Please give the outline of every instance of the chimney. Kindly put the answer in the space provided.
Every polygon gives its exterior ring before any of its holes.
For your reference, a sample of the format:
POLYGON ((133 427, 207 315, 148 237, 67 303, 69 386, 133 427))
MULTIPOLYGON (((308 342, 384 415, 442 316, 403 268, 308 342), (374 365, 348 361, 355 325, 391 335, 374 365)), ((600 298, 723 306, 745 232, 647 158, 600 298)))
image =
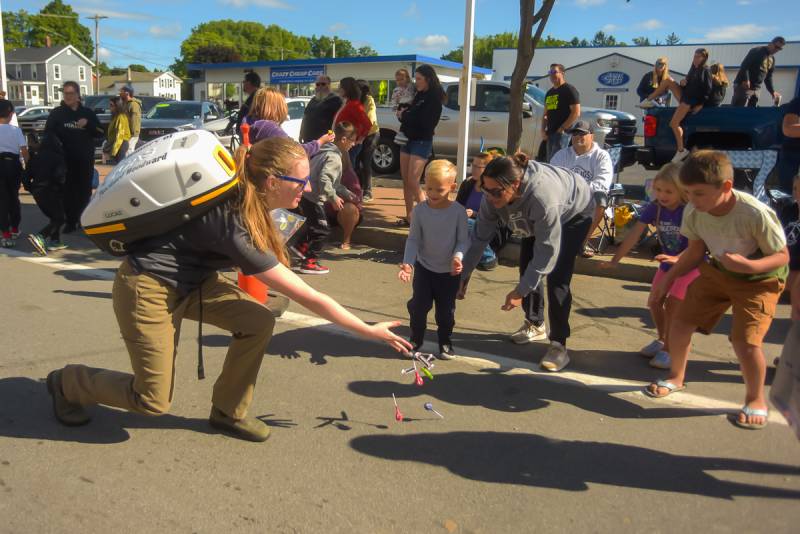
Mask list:
POLYGON ((46 48, 50 48, 52 45, 52 41, 50 36, 46 34, 45 41, 46 48))

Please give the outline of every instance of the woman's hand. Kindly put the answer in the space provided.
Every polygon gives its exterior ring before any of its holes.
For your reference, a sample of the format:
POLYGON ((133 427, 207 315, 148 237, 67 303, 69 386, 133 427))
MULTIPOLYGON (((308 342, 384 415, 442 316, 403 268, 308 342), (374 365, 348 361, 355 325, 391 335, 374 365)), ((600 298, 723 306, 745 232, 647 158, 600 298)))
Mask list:
POLYGON ((370 325, 369 330, 370 330, 369 337, 375 340, 381 341, 387 344, 399 352, 405 352, 409 351, 414 347, 406 340, 392 332, 391 329, 401 325, 401 321, 392 321, 390 322, 383 322, 370 325))
POLYGON ((506 297, 505 304, 500 307, 504 311, 509 311, 517 307, 521 306, 522 300, 523 297, 515 290, 512 290, 506 297))
POLYGON ((461 274, 463 267, 462 261, 458 257, 454 257, 452 260, 451 269, 451 275, 455 276, 461 274))
POLYGON ((679 256, 673 256, 665 254, 658 254, 654 259, 659 262, 668 264, 673 265, 678 262, 679 256))
POLYGON ((398 279, 406 283, 410 281, 412 272, 412 267, 408 264, 402 264, 399 272, 398 273, 398 279))

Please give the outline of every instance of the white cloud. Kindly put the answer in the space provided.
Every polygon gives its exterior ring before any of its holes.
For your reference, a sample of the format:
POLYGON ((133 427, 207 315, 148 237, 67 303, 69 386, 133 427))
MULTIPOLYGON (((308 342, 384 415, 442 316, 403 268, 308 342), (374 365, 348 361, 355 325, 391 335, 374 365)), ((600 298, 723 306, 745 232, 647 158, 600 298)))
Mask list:
POLYGON ((589 7, 596 6, 604 4, 607 0, 575 0, 575 4, 580 7, 589 7))
POLYGON ((620 27, 614 24, 605 24, 601 29, 602 31, 607 33, 612 32, 618 29, 620 27))
POLYGON ((449 45, 449 39, 447 36, 438 34, 433 34, 420 37, 418 37, 411 39, 402 38, 398 40, 398 45, 405 47, 414 47, 423 50, 441 50, 449 45))
POLYGON ((291 9, 291 5, 286 3, 281 0, 219 0, 223 4, 239 8, 252 7, 259 7, 279 9, 291 9))
POLYGON ((150 35, 157 37, 173 37, 182 30, 181 25, 178 23, 164 26, 155 25, 151 26, 148 31, 149 31, 150 35))
POLYGON ((714 28, 710 29, 705 35, 705 39, 711 41, 729 41, 752 40, 766 35, 775 28, 766 26, 762 26, 755 24, 742 24, 740 25, 733 25, 714 28))
POLYGON ((663 23, 657 19, 649 19, 636 24, 636 28, 646 30, 651 30, 649 31, 655 30, 662 27, 663 23))
POLYGON ((151 16, 137 13, 92 7, 76 5, 72 7, 76 12, 85 16, 90 15, 98 15, 118 19, 141 20, 148 20, 154 18, 151 16))
POLYGON ((404 17, 414 18, 418 17, 419 13, 417 5, 417 3, 412 1, 409 7, 403 14, 404 17))
POLYGON ((328 32, 331 33, 340 33, 347 29, 348 29, 348 25, 342 22, 338 22, 333 24, 328 27, 328 32))
POLYGON ((104 60, 110 58, 112 54, 107 48, 101 46, 98 51, 99 58, 104 60))

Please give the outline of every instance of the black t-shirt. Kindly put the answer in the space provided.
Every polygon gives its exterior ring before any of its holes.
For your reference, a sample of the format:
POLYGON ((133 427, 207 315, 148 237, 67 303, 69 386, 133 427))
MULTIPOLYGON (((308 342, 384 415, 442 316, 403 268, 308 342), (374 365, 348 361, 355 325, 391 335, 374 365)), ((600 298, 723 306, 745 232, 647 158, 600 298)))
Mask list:
POLYGON ((552 88, 546 93, 545 104, 547 123, 547 130, 548 135, 553 133, 563 126, 567 128, 572 125, 565 125, 563 124, 570 115, 570 106, 580 103, 579 94, 575 87, 567 83, 563 83, 559 88, 552 88))
POLYGON ((105 133, 94 111, 80 104, 77 109, 72 109, 63 103, 51 111, 45 125, 45 134, 54 135, 62 142, 66 159, 72 161, 78 160, 93 161, 95 150, 95 139, 104 137, 105 133), (86 125, 82 128, 78 127, 78 122, 82 119, 86 119, 86 125))
MULTIPOLYGON (((800 138, 796 138, 784 137, 783 145, 784 149, 794 151, 800 152, 800 138)), ((785 106, 785 114, 794 114, 800 116, 800 97, 796 97, 785 106)))
POLYGON ((148 239, 137 245, 129 258, 136 272, 146 272, 161 278, 184 295, 196 289, 218 270, 239 267, 245 275, 252 275, 269 270, 279 264, 277 259, 271 252, 261 252, 254 248, 233 204, 235 198, 217 206, 204 215, 185 224, 166 234, 148 239))
POLYGON ((793 271, 800 271, 800 209, 796 202, 783 210, 780 217, 786 236, 790 259, 789 268, 793 271))

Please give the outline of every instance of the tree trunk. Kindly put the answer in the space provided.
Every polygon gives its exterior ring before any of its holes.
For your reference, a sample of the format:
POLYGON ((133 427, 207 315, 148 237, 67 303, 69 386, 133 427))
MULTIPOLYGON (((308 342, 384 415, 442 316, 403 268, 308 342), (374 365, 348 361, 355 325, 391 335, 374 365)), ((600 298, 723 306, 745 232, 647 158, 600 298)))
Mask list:
MULTIPOLYGON (((516 60, 510 83, 510 100, 507 143, 507 153, 512 154, 519 149, 522 135, 522 108, 524 91, 528 72, 534 56, 536 48, 556 0, 544 0, 539 11, 535 11, 536 0, 520 0, 520 27, 516 60), (538 25, 535 32, 532 36, 534 24, 538 25)), ((532 147, 535 153, 528 155, 532 158, 536 156, 537 147, 532 147)))

